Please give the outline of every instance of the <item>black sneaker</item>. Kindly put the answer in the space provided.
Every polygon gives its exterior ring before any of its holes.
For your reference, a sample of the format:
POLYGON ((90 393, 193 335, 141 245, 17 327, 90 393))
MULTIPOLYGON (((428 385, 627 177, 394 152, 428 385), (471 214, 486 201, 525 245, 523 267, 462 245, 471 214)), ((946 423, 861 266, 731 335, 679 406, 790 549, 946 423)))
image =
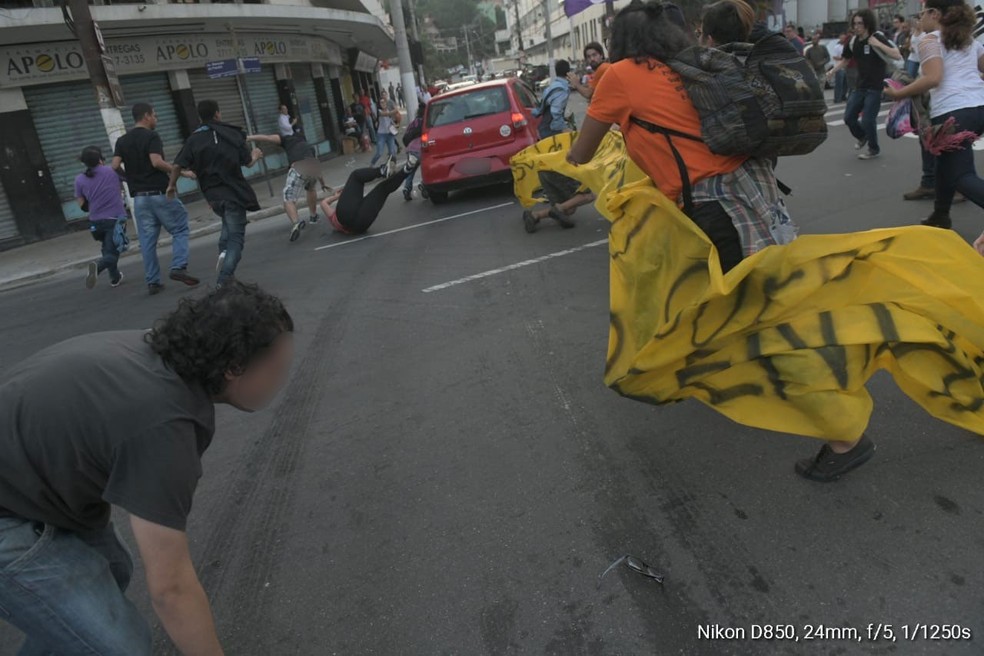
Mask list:
POLYGON ((530 210, 525 210, 523 213, 523 219, 525 231, 528 233, 532 233, 536 232, 538 220, 535 218, 530 210))
POLYGON ((404 187, 403 190, 403 194, 405 201, 411 201, 412 199, 412 192, 411 190, 404 187))
POLYGON ((90 262, 87 266, 87 273, 85 279, 85 285, 87 289, 93 289, 97 283, 98 273, 98 266, 96 262, 90 262))
POLYGON ((814 458, 801 460, 795 464, 795 472, 805 478, 819 482, 831 482, 837 480, 843 475, 860 466, 872 458, 875 451, 875 444, 865 434, 851 450, 841 454, 836 454, 826 443, 814 458))
POLYGON ((931 216, 921 222, 922 225, 946 229, 952 229, 952 221, 949 214, 945 214, 934 211, 931 216))
POLYGON ((155 295, 161 293, 165 288, 163 284, 159 283, 148 283, 148 291, 150 296, 155 295))
POLYGON ((110 286, 114 288, 119 286, 123 280, 123 276, 122 272, 118 272, 118 276, 115 280, 111 280, 110 286))
POLYGON ((316 214, 310 215, 308 222, 312 224, 316 224, 318 222, 319 218, 319 214, 315 213, 316 214))
POLYGON ((172 280, 180 282, 192 287, 200 284, 200 280, 188 274, 185 269, 174 269, 170 271, 169 278, 172 280))

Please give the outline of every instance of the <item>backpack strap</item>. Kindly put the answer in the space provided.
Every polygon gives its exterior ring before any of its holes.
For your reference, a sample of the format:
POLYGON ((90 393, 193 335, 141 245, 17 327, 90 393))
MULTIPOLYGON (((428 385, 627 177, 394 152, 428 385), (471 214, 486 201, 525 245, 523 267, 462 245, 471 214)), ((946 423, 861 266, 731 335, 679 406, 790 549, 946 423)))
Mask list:
POLYGON ((691 217, 694 208, 691 182, 686 164, 673 142, 671 137, 678 137, 694 141, 703 142, 701 138, 687 133, 663 127, 633 116, 629 121, 655 134, 662 134, 666 139, 679 170, 684 200, 684 213, 691 217))

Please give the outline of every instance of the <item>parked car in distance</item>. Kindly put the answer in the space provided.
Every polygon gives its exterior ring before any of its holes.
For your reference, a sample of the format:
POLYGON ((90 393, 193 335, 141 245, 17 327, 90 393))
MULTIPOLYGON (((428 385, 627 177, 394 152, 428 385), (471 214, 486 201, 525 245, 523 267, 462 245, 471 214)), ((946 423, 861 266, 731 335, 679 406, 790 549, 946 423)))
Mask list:
POLYGON ((421 172, 424 195, 436 204, 446 201, 450 192, 454 191, 511 182, 512 176, 509 161, 512 156, 539 140, 532 111, 539 103, 536 94, 518 78, 502 78, 449 91, 432 100, 425 109, 423 131, 421 138, 422 149, 421 172))

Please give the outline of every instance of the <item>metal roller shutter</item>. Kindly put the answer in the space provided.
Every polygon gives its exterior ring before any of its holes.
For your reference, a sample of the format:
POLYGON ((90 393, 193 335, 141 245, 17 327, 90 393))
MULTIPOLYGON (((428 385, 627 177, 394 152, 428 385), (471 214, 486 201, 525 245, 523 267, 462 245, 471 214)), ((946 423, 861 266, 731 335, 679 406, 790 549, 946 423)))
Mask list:
POLYGON ((112 152, 102 118, 89 81, 22 88, 29 109, 55 186, 67 218, 71 219, 82 218, 85 214, 73 203, 68 203, 74 198, 74 178, 85 169, 78 159, 84 147, 91 145, 100 147, 105 157, 111 160, 112 152))
POLYGON ((0 242, 19 237, 19 232, 12 211, 7 200, 5 191, 2 185, 0 185, 0 242))
MULTIPOLYGON (((249 99, 252 105, 252 117, 256 123, 255 128, 258 134, 278 134, 278 124, 280 100, 276 82, 275 72, 273 66, 263 66, 259 73, 245 74, 244 79, 248 88, 249 99)), ((274 154, 282 152, 279 146, 264 143, 258 145, 265 154, 274 154)))
POLYGON ((303 125, 306 133, 305 137, 311 143, 317 143, 325 140, 325 132, 317 97, 314 80, 311 75, 310 66, 296 64, 291 66, 291 70, 294 82, 295 91, 303 125))
POLYGON ((210 79, 203 69, 188 71, 191 88, 196 102, 208 99, 214 100, 218 103, 223 122, 246 129, 247 127, 244 115, 243 105, 235 77, 230 77, 210 79))
POLYGON ((121 111, 128 129, 133 127, 132 105, 138 102, 150 103, 154 108, 158 117, 156 131, 163 141, 165 158, 170 161, 178 154, 184 140, 171 92, 167 73, 155 73, 146 75, 128 76, 121 78, 125 99, 129 104, 121 111))

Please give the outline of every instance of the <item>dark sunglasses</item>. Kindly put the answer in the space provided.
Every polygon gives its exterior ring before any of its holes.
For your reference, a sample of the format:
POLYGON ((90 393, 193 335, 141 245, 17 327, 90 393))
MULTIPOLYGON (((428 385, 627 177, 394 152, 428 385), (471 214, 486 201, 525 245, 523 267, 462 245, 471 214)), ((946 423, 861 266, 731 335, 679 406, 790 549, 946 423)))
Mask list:
POLYGON ((639 574, 662 584, 665 577, 643 561, 631 555, 625 555, 614 561, 599 578, 599 581, 613 569, 621 564, 625 564, 625 566, 639 574))

